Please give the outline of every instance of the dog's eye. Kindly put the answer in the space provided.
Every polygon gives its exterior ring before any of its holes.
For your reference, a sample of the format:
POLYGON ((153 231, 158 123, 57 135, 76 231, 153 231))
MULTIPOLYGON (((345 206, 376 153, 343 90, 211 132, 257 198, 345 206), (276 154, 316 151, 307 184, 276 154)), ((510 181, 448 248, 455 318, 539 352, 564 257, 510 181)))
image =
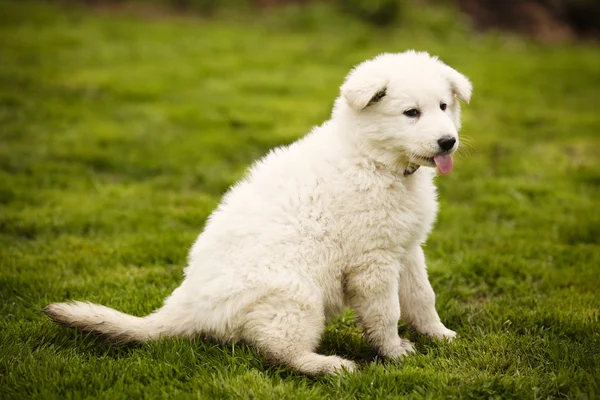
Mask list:
POLYGON ((408 117, 413 118, 420 116, 421 112, 417 109, 411 109, 404 111, 404 113, 403 114, 408 117))
POLYGON ((445 103, 441 103, 440 105, 440 109, 443 111, 445 111, 447 106, 447 104, 445 103))

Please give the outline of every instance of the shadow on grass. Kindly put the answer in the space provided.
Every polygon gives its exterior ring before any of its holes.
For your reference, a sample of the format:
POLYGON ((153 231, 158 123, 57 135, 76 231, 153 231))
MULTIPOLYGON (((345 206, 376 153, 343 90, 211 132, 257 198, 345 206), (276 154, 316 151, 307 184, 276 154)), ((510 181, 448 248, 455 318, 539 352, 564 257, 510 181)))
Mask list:
POLYGON ((71 328, 59 326, 48 320, 37 330, 36 335, 30 336, 30 340, 36 344, 32 346, 32 351, 44 348, 52 347, 61 352, 64 351, 73 352, 79 355, 83 355, 95 357, 107 357, 115 359, 121 359, 133 356, 136 350, 143 348, 145 344, 137 343, 127 343, 129 344, 111 342, 96 334, 88 332, 83 332, 75 328, 71 328))

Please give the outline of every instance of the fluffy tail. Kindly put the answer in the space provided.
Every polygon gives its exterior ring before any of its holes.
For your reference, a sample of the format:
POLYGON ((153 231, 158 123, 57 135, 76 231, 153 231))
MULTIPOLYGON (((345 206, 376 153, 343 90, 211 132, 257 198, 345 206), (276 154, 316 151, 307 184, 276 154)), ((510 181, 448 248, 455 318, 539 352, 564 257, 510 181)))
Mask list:
POLYGON ((145 317, 135 317, 104 306, 85 302, 70 302, 68 303, 54 303, 47 306, 42 310, 54 321, 64 326, 75 327, 83 331, 98 334, 112 341, 124 343, 156 340, 166 336, 174 336, 173 327, 166 326, 160 310, 145 317))

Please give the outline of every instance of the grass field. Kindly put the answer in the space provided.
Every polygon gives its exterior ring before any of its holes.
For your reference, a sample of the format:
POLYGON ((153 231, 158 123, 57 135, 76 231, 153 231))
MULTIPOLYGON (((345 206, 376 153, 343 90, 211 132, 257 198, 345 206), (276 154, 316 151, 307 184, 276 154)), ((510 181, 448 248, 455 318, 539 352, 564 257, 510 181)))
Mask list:
POLYGON ((542 46, 502 34, 472 34, 452 10, 423 7, 409 14, 399 28, 377 30, 340 15, 325 6, 208 20, 186 16, 130 15, 126 13, 67 8, 25 1, 0 3, 0 399, 46 398, 349 398, 597 398, 600 394, 600 214, 597 203, 600 196, 600 46, 589 44, 542 46), (267 364, 253 349, 241 344, 222 346, 198 340, 170 340, 135 346, 112 346, 100 340, 54 325, 39 310, 48 303, 73 299, 98 302, 138 316, 151 312, 179 284, 188 249, 227 187, 241 177, 249 164, 275 146, 290 143, 327 118, 342 79, 352 65, 384 51, 401 51, 409 48, 429 50, 471 78, 475 87, 472 104, 465 108, 463 136, 471 138, 468 154, 457 160, 453 174, 439 178, 441 215, 425 250, 442 320, 461 337, 452 344, 433 342, 400 325, 400 334, 416 342, 419 353, 398 363, 380 360, 365 342, 350 313, 328 328, 319 351, 358 360, 359 373, 311 379, 267 364))

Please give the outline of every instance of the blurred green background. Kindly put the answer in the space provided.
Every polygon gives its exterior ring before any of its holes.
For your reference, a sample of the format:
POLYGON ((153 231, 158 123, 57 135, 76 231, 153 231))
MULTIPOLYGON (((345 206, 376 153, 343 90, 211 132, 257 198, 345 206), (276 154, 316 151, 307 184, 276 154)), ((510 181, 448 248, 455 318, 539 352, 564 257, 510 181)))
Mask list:
POLYGON ((122 2, 102 1, 81 2, 0 1, 0 388, 0 397, 7 399, 176 397, 180 398, 595 398, 599 395, 600 343, 599 213, 600 49, 598 42, 598 2, 585 0, 500 2, 489 1, 349 0, 277 2, 167 0, 122 2), (357 360, 359 373, 310 379, 267 364, 255 350, 243 344, 218 345, 200 340, 169 340, 137 346, 117 346, 52 324, 38 310, 52 301, 89 300, 141 316, 150 312, 179 284, 188 249, 228 187, 242 177, 249 165, 273 147, 291 143, 328 118, 344 76, 353 65, 382 52, 400 52, 412 48, 431 52, 472 79, 475 94, 463 114, 463 150, 451 175, 439 178, 441 213, 425 250, 442 320, 460 336, 453 344, 434 342, 399 324, 400 334, 416 342, 418 353, 399 363, 380 360, 365 342, 350 312, 328 327, 319 351, 357 360))

